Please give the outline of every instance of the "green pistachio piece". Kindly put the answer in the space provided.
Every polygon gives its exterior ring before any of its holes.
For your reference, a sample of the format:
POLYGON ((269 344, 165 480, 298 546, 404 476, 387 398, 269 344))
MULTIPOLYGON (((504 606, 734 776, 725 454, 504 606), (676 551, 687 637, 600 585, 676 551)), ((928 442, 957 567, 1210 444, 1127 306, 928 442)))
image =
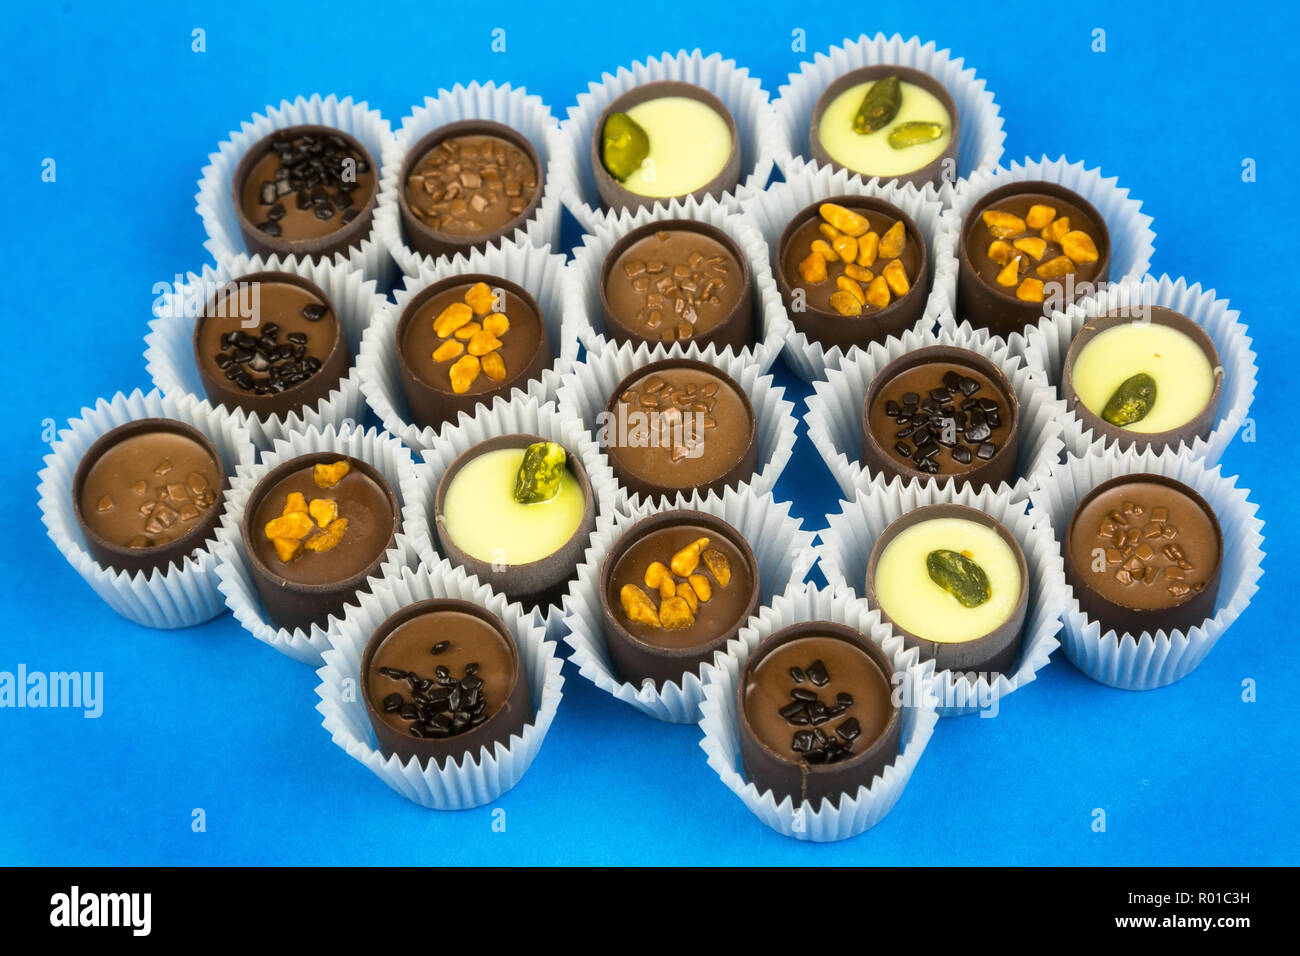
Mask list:
POLYGON ((1101 417, 1106 421, 1116 426, 1125 427, 1142 420, 1150 411, 1156 399, 1156 383, 1150 375, 1145 373, 1137 373, 1122 383, 1110 398, 1104 408, 1101 417))
POLYGON ((602 133, 602 161, 609 174, 622 183, 637 170, 650 152, 649 134, 626 113, 614 113, 607 118, 602 133))
POLYGON ((987 575, 977 562, 961 553, 939 548, 929 553, 926 560, 929 576, 935 583, 951 594, 964 606, 970 608, 978 607, 989 600, 991 593, 987 575))
POLYGON ((522 504, 535 504, 550 500, 558 494, 567 458, 565 449, 556 442, 539 442, 528 446, 517 474, 514 492, 515 499, 522 504))
POLYGON ((943 135, 944 129, 942 124, 930 122, 912 121, 901 124, 890 131, 887 138, 889 145, 894 149, 899 150, 937 140, 943 135))
POLYGON ((902 102, 901 84, 898 75, 887 75, 874 82, 866 93, 853 121, 853 128, 856 133, 869 134, 884 128, 896 117, 902 102))

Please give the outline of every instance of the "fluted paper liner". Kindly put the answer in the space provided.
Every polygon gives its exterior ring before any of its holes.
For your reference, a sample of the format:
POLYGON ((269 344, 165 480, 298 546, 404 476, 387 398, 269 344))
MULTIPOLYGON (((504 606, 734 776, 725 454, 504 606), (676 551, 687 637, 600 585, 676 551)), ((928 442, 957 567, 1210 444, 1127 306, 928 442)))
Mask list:
MULTIPOLYGON (((858 489, 877 489, 905 479, 871 472, 861 463, 863 402, 872 379, 892 361, 909 352, 935 345, 949 345, 970 350, 987 358, 1005 373, 1020 403, 1020 433, 1015 482, 1009 486, 1003 481, 996 490, 1009 489, 1013 501, 1025 501, 1036 480, 1058 459, 1064 446, 1060 432, 1065 402, 1056 398, 1054 392, 999 340, 981 336, 967 329, 920 333, 908 332, 873 345, 846 360, 840 369, 828 370, 827 379, 813 383, 814 393, 808 397, 806 418, 808 435, 829 468, 846 498, 853 498, 858 489)), ((910 478, 907 483, 939 484, 937 478, 910 478)), ((956 486, 956 480, 948 477, 939 487, 956 486)))
MULTIPOLYGON (((1146 276, 1110 286, 1103 293, 1040 320, 1037 327, 1029 328, 1025 360, 1059 390, 1066 356, 1075 337, 1088 321, 1130 305, 1161 306, 1179 312, 1201 327, 1213 341, 1224 373, 1215 425, 1208 436, 1179 441, 1174 450, 1204 459, 1211 466, 1219 461, 1249 413, 1257 381, 1256 355, 1246 326, 1240 321, 1240 314, 1211 290, 1203 290, 1199 283, 1190 286, 1184 278, 1146 276)), ((1073 410, 1067 410, 1063 423, 1063 436, 1068 452, 1081 457, 1091 444, 1104 449, 1116 444, 1086 425, 1073 410)))
MULTIPOLYGON (((1005 134, 999 108, 983 79, 977 77, 974 69, 966 67, 964 58, 954 57, 948 49, 939 50, 934 42, 922 43, 918 36, 904 40, 898 33, 889 38, 880 32, 872 38, 861 34, 857 40, 847 40, 803 64, 779 90, 773 106, 786 140, 791 144, 791 154, 778 158, 778 164, 787 178, 803 166, 812 165, 809 138, 813 112, 819 97, 832 82, 844 74, 863 67, 885 63, 908 67, 930 74, 946 88, 957 107, 959 119, 958 175, 965 178, 977 170, 996 167, 1002 157, 1005 134)), ((933 196, 934 185, 927 185, 927 191, 933 196)))
POLYGON ((333 741, 401 796, 431 810, 466 810, 493 801, 516 785, 532 764, 552 724, 561 699, 564 680, 555 643, 545 639, 544 628, 529 614, 460 569, 441 562, 404 569, 376 585, 372 593, 360 595, 358 611, 330 634, 332 646, 323 653, 317 708, 333 741), (469 601, 497 615, 515 639, 535 711, 520 733, 456 760, 423 764, 413 757, 404 762, 396 756, 385 757, 378 749, 359 684, 362 653, 371 635, 390 615, 407 606, 429 598, 449 598, 469 601))
POLYGON ((418 275, 405 277, 403 287, 395 293, 395 303, 384 303, 375 312, 362 340, 357 364, 362 393, 387 430, 418 451, 433 446, 439 430, 432 426, 421 427, 413 422, 399 370, 396 331, 403 310, 415 295, 432 284, 454 275, 480 273, 495 275, 523 287, 536 301, 547 330, 554 361, 540 376, 510 389, 505 398, 525 395, 544 402, 554 400, 562 376, 572 368, 580 350, 573 312, 573 292, 567 282, 564 256, 551 254, 547 248, 507 243, 499 246, 472 250, 468 256, 440 257, 435 264, 418 275))
MULTIPOLYGON (((741 488, 748 488, 760 495, 771 492, 791 456, 796 438, 792 403, 784 400, 784 389, 773 384, 772 376, 761 373, 760 365, 725 353, 703 359, 730 376, 748 396, 755 413, 758 468, 755 474, 735 485, 741 488)), ((659 344, 651 351, 644 343, 633 349, 629 343, 619 348, 589 355, 563 378, 558 394, 558 405, 562 415, 576 420, 582 428, 594 435, 597 417, 606 407, 615 387, 635 370, 665 358, 700 357, 684 353, 677 344, 670 350, 659 344)), ((617 507, 625 513, 640 507, 643 502, 641 494, 630 494, 621 483, 617 483, 617 507)), ((599 450, 602 460, 608 461, 605 451, 599 450)))
MULTIPOLYGON (((1154 250, 1155 232, 1151 229, 1152 217, 1141 212, 1142 202, 1129 196, 1129 189, 1118 186, 1118 177, 1104 177, 1099 168, 1088 169, 1083 162, 1070 162, 1063 156, 1053 161, 1044 156, 1040 159, 1026 159, 990 170, 982 170, 953 184, 944 183, 939 195, 948 207, 943 216, 943 227, 954 255, 958 254, 962 225, 968 213, 981 198, 994 189, 1016 182, 1040 181, 1053 183, 1073 191, 1085 199, 1102 215, 1110 237, 1111 249, 1108 286, 1140 277, 1147 273, 1154 250)), ((947 329, 972 329, 956 306, 955 311, 940 318, 941 327, 947 329)), ((1006 342, 1013 354, 1024 355, 1027 347, 1026 331, 1012 333, 1006 342)), ((975 331, 980 337, 1002 339, 981 328, 975 331)))
MULTIPOLYGON (((847 195, 875 197, 895 205, 911 218, 925 239, 931 275, 931 286, 924 313, 911 330, 919 333, 933 329, 939 314, 952 308, 955 301, 957 263, 947 230, 941 230, 942 206, 933 193, 918 190, 914 185, 895 182, 882 185, 875 179, 864 182, 862 177, 847 170, 811 165, 788 172, 786 182, 773 185, 764 191, 741 199, 741 209, 759 226, 774 269, 782 268, 776 260, 780 237, 794 216, 814 202, 831 197, 847 195)), ((845 356, 840 346, 827 347, 798 330, 790 320, 787 334, 783 339, 785 364, 802 379, 811 383, 823 377, 827 369, 840 368, 845 356)), ((784 314, 789 318, 778 291, 778 301, 784 314)), ((855 354, 861 349, 853 347, 849 354, 855 354)))
MULTIPOLYGON (((448 468, 463 452, 489 439, 512 434, 529 434, 560 443, 568 452, 580 459, 587 474, 595 500, 596 523, 593 536, 605 528, 614 517, 617 485, 609 466, 593 440, 577 422, 563 420, 554 402, 541 402, 535 397, 521 396, 509 401, 499 395, 491 405, 480 405, 472 417, 462 412, 458 422, 444 426, 431 446, 420 453, 423 460, 415 465, 415 494, 424 512, 422 524, 408 529, 415 551, 422 558, 439 553, 435 529, 437 487, 448 468)), ((524 605, 521 609, 534 615, 536 622, 546 628, 548 640, 559 636, 563 610, 557 605, 533 607, 524 605)))
POLYGON ((218 530, 217 573, 226 603, 242 626, 257 639, 297 661, 319 666, 322 654, 329 646, 328 634, 357 614, 356 598, 351 599, 338 614, 331 614, 324 625, 314 623, 309 630, 279 628, 266 617, 252 574, 241 528, 245 508, 256 485, 276 466, 300 456, 322 451, 334 452, 367 462, 386 478, 400 505, 401 527, 393 545, 385 554, 383 564, 362 586, 361 591, 373 588, 380 579, 416 562, 411 530, 427 524, 422 497, 417 493, 411 453, 390 434, 374 429, 326 427, 323 431, 313 426, 277 440, 271 450, 262 454, 259 464, 242 468, 231 487, 228 507, 218 530))
POLYGON ((804 580, 813 562, 813 533, 801 530, 802 522, 790 514, 790 502, 777 502, 770 493, 761 495, 749 490, 728 489, 722 493, 679 495, 672 501, 638 507, 631 515, 617 515, 610 525, 594 536, 565 600, 565 641, 572 649, 571 659, 581 674, 602 690, 656 719, 677 723, 695 723, 700 719, 699 705, 703 698, 701 675, 707 663, 656 690, 654 681, 648 679, 639 687, 618 677, 611 665, 604 630, 600 584, 601 569, 611 548, 635 523, 652 514, 685 509, 704 512, 726 521, 750 544, 759 569, 759 604, 766 604, 789 587, 804 580))
MULTIPOLYGON (((774 363, 784 344, 794 333, 772 273, 768 247, 752 222, 710 199, 702 203, 689 196, 684 202, 677 199, 613 216, 594 224, 576 249, 565 280, 573 288, 567 299, 573 310, 573 324, 589 353, 618 349, 619 345, 607 335, 600 299, 601 272, 610 250, 624 235, 648 222, 675 219, 689 219, 714 225, 736 242, 749 264, 753 283, 755 341, 740 351, 740 358, 756 362, 764 372, 774 363)), ((712 362, 719 353, 717 343, 710 343, 702 351, 698 344, 689 341, 684 350, 680 343, 672 343, 685 354, 712 362)), ((736 353, 727 345, 720 353, 730 356, 736 353)))
POLYGON ((1172 452, 1093 450, 1055 465, 1031 495, 1032 513, 1049 523, 1059 544, 1063 547, 1068 526, 1078 502, 1096 486, 1113 477, 1128 474, 1158 474, 1180 481, 1198 492, 1215 511, 1223 536, 1223 558, 1220 585, 1213 616, 1190 629, 1129 634, 1106 629, 1083 613, 1067 584, 1062 643, 1068 658, 1088 676, 1102 683, 1127 690, 1151 690, 1178 681, 1195 669, 1251 601, 1263 571, 1263 523, 1256 515, 1258 506, 1248 499, 1249 490, 1237 487, 1237 478, 1221 475, 1221 466, 1208 466, 1203 460, 1172 452))
MULTIPOLYGON (((680 81, 704 88, 721 100, 736 121, 741 160, 741 182, 736 192, 762 189, 767 185, 778 156, 789 153, 789 145, 772 112, 769 94, 749 71, 718 53, 705 55, 698 49, 633 62, 630 67, 620 67, 614 74, 604 73, 599 81, 590 83, 586 92, 580 93, 559 129, 574 159, 577 177, 564 202, 588 233, 613 214, 602 209, 590 160, 591 140, 597 120, 609 104, 632 88, 653 82, 680 81)), ((723 195, 722 205, 732 206, 732 192, 723 195)))
MULTIPOLYGON (((93 442, 107 432, 130 421, 148 418, 171 418, 195 427, 215 444, 230 482, 238 469, 252 464, 256 453, 248 431, 223 409, 199 408, 192 402, 170 398, 156 389, 144 393, 138 389, 126 395, 119 392, 109 399, 98 399, 93 407, 85 407, 60 430, 38 476, 39 505, 48 535, 72 567, 115 612, 133 622, 151 628, 178 628, 201 624, 225 611, 216 573, 215 534, 181 563, 148 572, 127 573, 99 564, 86 549, 73 504, 73 480, 80 461, 93 442)), ((229 490, 219 506, 229 508, 229 490)))
MULTIPOLYGON (((276 130, 299 125, 321 125, 343 130, 364 145, 375 163, 377 187, 382 180, 384 157, 392 137, 389 121, 365 102, 353 102, 352 97, 314 94, 309 98, 300 95, 293 100, 282 100, 278 106, 266 106, 263 113, 255 113, 222 141, 203 169, 195 200, 207 237, 204 246, 218 263, 248 252, 239 225, 232 198, 233 178, 239 162, 250 147, 276 130)), ((332 260, 361 270, 384 291, 390 287, 396 272, 393 260, 381 242, 373 223, 369 235, 344 252, 336 253, 332 260)))
MULTIPOLYGON (((986 487, 977 491, 968 486, 942 489, 930 482, 924 485, 892 483, 887 486, 858 491, 854 499, 842 502, 842 512, 828 517, 828 527, 819 533, 818 564, 831 587, 847 587, 870 602, 865 584, 870 553, 884 530, 902 515, 928 505, 953 503, 969 506, 990 515, 1012 534, 1024 554, 1028 571, 1027 606, 1020 653, 1015 671, 1003 674, 938 672, 936 683, 940 716, 954 716, 977 712, 984 716, 998 716, 1002 698, 1035 679, 1037 671, 1047 664, 1059 644, 1060 612, 1067 599, 1062 556, 1049 527, 1026 514, 1025 502, 1014 500, 1006 490, 997 493, 986 487)), ((882 616, 883 625, 895 634, 897 630, 882 616)))
POLYGON ((390 139, 383 164, 384 175, 375 216, 375 234, 405 275, 414 276, 433 267, 436 260, 407 246, 401 223, 399 195, 405 184, 398 181, 409 150, 429 133, 450 123, 471 119, 494 121, 517 131, 532 144, 542 165, 542 199, 531 217, 506 239, 529 245, 559 248, 562 203, 560 198, 571 189, 576 176, 574 161, 559 133, 559 123, 538 95, 528 94, 524 88, 491 82, 459 84, 428 97, 406 117, 390 139))
POLYGON ((718 651, 706 669, 704 694, 699 725, 705 737, 700 743, 711 766, 723 781, 763 823, 785 836, 813 842, 832 842, 855 836, 880 822, 898 802, 938 721, 933 699, 933 664, 919 661, 918 651, 905 649, 864 601, 845 590, 820 589, 808 584, 795 584, 752 617, 737 639, 729 642, 727 652, 718 651), (812 620, 837 622, 856 629, 878 644, 893 661, 902 701, 900 749, 898 757, 856 793, 842 795, 837 808, 824 798, 819 808, 806 801, 796 805, 789 794, 778 804, 771 790, 761 791, 745 778, 740 752, 737 707, 737 682, 750 654, 766 637, 794 623, 812 620))
POLYGON ((363 419, 366 408, 357 367, 359 349, 372 312, 382 306, 386 298, 376 291, 375 282, 346 264, 306 259, 250 256, 240 253, 215 266, 205 265, 200 273, 189 273, 180 283, 158 297, 145 339, 146 368, 155 385, 170 396, 191 395, 199 407, 213 407, 205 392, 196 363, 193 337, 195 324, 205 305, 224 285, 245 275, 263 271, 293 274, 313 282, 326 294, 337 314, 352 356, 343 375, 330 393, 310 406, 302 406, 286 415, 259 415, 240 408, 229 408, 230 413, 247 428, 259 450, 269 450, 276 440, 310 427, 347 427, 363 419))

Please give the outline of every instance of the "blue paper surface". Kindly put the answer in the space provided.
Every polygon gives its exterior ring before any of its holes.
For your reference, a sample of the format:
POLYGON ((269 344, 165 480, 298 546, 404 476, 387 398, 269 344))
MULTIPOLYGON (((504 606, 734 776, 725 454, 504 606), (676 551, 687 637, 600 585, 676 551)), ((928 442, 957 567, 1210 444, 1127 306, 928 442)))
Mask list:
MULTIPOLYGON (((1297 286, 1295 89, 1297 8, 1133 4, 865 4, 499 3, 488 4, 192 3, 104 8, 77 2, 8 8, 0 52, 6 311, 3 429, 0 669, 103 671, 105 712, 96 720, 68 710, 0 709, 0 863, 89 864, 387 863, 1208 864, 1297 862, 1296 669, 1294 626, 1297 286), (1148 694, 1118 691, 1088 680, 1059 652, 1037 680, 1002 703, 999 717, 943 720, 897 808, 875 830, 835 846, 805 846, 768 831, 720 782, 705 761, 696 727, 657 724, 598 691, 569 666, 559 715, 536 763, 520 785, 489 807, 453 814, 425 811, 396 795, 329 741, 315 709, 315 673, 251 639, 230 616, 181 632, 150 631, 119 619, 83 583, 44 535, 34 491, 51 421, 61 426, 98 397, 149 385, 141 355, 155 285, 208 260, 192 196, 207 154, 252 112, 301 93, 352 95, 380 109, 395 124, 428 93, 477 78, 526 86, 561 116, 591 80, 635 59, 684 48, 718 49, 755 73, 772 94, 801 61, 849 36, 880 31, 930 39, 966 58, 993 91, 1006 121, 1006 160, 1062 154, 1116 175, 1156 220, 1154 270, 1202 282, 1239 308, 1260 354, 1253 443, 1234 442, 1223 463, 1260 505, 1269 556, 1259 595, 1198 670, 1177 685, 1148 694), (57 160, 57 182, 41 181, 45 158, 57 160), (490 51, 495 29, 505 30, 505 53, 490 51), (194 29, 205 30, 206 52, 192 52, 194 29), (1243 182, 1243 160, 1254 159, 1257 181, 1243 182), (1093 52, 1095 29, 1105 30, 1105 53, 1093 52), (796 30, 805 31, 806 53, 792 49, 796 30), (1254 682, 1256 701, 1243 702, 1244 681, 1254 682)), ((776 489, 814 531, 839 507, 837 489, 802 428, 794 459, 776 489)), ((777 379, 801 405, 809 390, 778 366, 777 379)))

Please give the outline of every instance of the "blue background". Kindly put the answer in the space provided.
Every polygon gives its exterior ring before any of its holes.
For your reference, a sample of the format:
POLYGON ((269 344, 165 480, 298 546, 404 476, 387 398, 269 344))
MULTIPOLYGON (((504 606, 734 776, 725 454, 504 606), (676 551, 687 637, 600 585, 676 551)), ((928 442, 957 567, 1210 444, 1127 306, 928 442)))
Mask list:
MULTIPOLYGON (((1294 210, 1296 9, 1036 3, 1028 20, 1013 4, 669 4, 606 1, 595 4, 413 4, 392 10, 361 3, 124 5, 105 11, 84 3, 8 6, 0 59, 8 282, 3 439, 0 669, 104 671, 105 716, 93 721, 71 711, 0 710, 0 863, 910 863, 1179 864, 1297 862, 1295 664, 1293 621, 1295 413, 1283 383, 1295 375, 1297 218, 1294 210), (1037 680, 1004 702, 1000 718, 942 721, 898 807, 873 831, 837 846, 804 846, 767 830, 705 764, 696 727, 658 724, 598 691, 569 667, 559 718, 523 783, 492 805, 506 810, 506 833, 493 833, 491 807, 451 815, 423 810, 397 796, 329 741, 315 710, 315 673, 251 639, 230 616, 183 632, 154 632, 120 620, 94 596, 46 538, 34 498, 46 418, 62 423, 98 397, 149 385, 141 355, 154 284, 206 261, 192 195, 206 156, 246 116, 281 98, 318 91, 367 99, 396 125, 421 98, 458 81, 505 80, 539 94, 560 117, 590 80, 635 59, 685 47, 721 50, 758 75, 772 95, 799 62, 849 36, 880 31, 930 39, 964 57, 990 85, 1006 119, 1006 159, 1064 153, 1119 177, 1156 220, 1155 270, 1204 282, 1242 311, 1260 356, 1256 444, 1233 443, 1224 462, 1260 502, 1270 556, 1260 595, 1201 667, 1178 685, 1145 695, 1114 690, 1086 679, 1059 652, 1037 680), (507 29, 507 53, 489 52, 494 27, 507 29), (57 159, 57 183, 40 181, 42 158, 57 159), (207 53, 191 53, 192 28, 206 29, 207 53), (207 833, 190 832, 194 807, 207 811, 207 833), (1258 182, 1242 182, 1242 158, 1257 160, 1258 182), (1241 702, 1243 679, 1257 681, 1258 702, 1241 702), (1090 52, 1094 27, 1106 30, 1106 53, 1090 52), (793 29, 806 30, 808 53, 791 51, 793 29), (1093 808, 1107 811, 1107 832, 1091 831, 1093 808)), ((801 427, 794 460, 776 489, 816 531, 838 507, 836 487, 801 427)), ((799 402, 809 391, 778 366, 778 379, 799 402)))

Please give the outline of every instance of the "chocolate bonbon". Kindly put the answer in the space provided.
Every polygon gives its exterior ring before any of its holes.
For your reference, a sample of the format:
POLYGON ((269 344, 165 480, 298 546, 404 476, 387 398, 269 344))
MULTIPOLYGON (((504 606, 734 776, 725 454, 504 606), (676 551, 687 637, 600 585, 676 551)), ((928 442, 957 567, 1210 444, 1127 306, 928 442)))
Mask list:
POLYGON ((770 636, 752 652, 739 678, 737 709, 742 760, 747 777, 761 791, 770 790, 778 803, 789 796, 796 805, 807 800, 816 810, 825 798, 838 807, 842 795, 856 793, 898 757, 902 720, 893 693, 893 667, 884 652, 861 633, 831 621, 797 623, 770 636))
POLYGON ((398 501, 383 474, 361 459, 329 452, 315 452, 281 463, 261 479, 248 498, 241 530, 255 584, 269 618, 280 628, 292 629, 323 623, 356 595, 366 578, 376 573, 401 526, 398 501))
POLYGON ((252 145, 241 160, 233 178, 233 199, 241 232, 251 253, 327 257, 359 243, 369 231, 377 194, 378 172, 373 158, 359 141, 341 130, 323 126, 301 125, 278 130, 252 145))
POLYGON ((515 639, 496 616, 471 602, 448 599, 428 599, 400 609, 381 624, 371 636, 363 653, 360 677, 368 715, 380 750, 385 754, 441 765, 466 755, 477 756, 480 748, 498 743, 508 746, 512 735, 520 734, 532 714, 532 702, 515 639))
POLYGON ((1089 320, 1075 337, 1066 357, 1061 384, 1062 397, 1085 425, 1121 447, 1168 447, 1207 436, 1215 424, 1224 373, 1214 344, 1206 332, 1184 315, 1160 306, 1141 306, 1089 320))
POLYGON ((888 476, 948 478, 979 485, 1013 481, 1019 442, 1019 402, 1011 385, 999 368, 977 352, 948 346, 933 346, 906 353, 882 369, 869 385, 863 407, 862 460, 865 467, 888 476))
POLYGON ((1018 542, 1004 526, 982 511, 961 505, 939 504, 917 508, 891 523, 877 540, 869 556, 866 586, 869 600, 902 635, 907 646, 920 648, 923 658, 936 661, 937 668, 984 673, 1012 672, 1019 655, 1028 600, 1028 567, 1018 542))
POLYGON ((400 177, 399 206, 406 242, 410 247, 427 256, 441 256, 507 239, 534 215, 543 195, 544 169, 534 146, 524 135, 506 125, 487 120, 471 119, 448 124, 431 131, 409 150, 400 177))
POLYGON ((601 568, 601 602, 606 642, 615 670, 623 680, 638 684, 648 679, 659 685, 670 681, 680 684, 684 675, 705 662, 732 637, 756 609, 759 598, 757 563, 749 544, 737 530, 716 516, 697 511, 675 510, 651 515, 629 528, 612 547, 601 568))
POLYGON ((148 573, 181 565, 187 556, 201 547, 216 528, 227 480, 221 458, 212 442, 200 431, 179 421, 159 418, 131 421, 102 435, 86 450, 72 480, 74 510, 89 552, 100 564, 124 571, 148 573))
POLYGON ((1064 547, 1066 576, 1083 611, 1092 619, 1122 634, 1189 629, 1213 614, 1223 559, 1223 541, 1218 519, 1210 505, 1193 489, 1164 475, 1122 475, 1102 483, 1081 500, 1070 521, 1064 547))

